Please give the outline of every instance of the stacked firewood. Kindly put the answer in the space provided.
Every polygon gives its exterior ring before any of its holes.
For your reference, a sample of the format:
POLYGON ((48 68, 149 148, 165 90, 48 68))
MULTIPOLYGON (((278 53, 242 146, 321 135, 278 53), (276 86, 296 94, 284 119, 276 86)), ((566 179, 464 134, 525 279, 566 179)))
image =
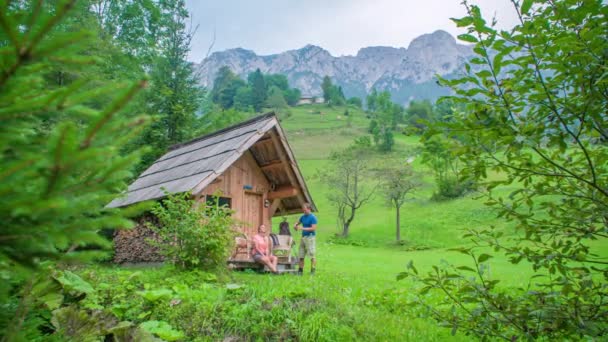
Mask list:
POLYGON ((163 257, 159 252, 158 248, 152 245, 149 240, 158 241, 158 235, 147 226, 153 219, 147 216, 139 219, 137 225, 131 229, 117 230, 114 234, 114 263, 134 263, 157 262, 163 261, 163 257))

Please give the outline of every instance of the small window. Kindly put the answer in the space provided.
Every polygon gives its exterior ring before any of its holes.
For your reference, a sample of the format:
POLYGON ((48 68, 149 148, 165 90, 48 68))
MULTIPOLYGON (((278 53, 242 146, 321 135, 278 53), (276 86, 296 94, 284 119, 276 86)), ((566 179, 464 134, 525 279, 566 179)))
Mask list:
POLYGON ((216 203, 221 207, 226 207, 231 209, 232 208, 231 203, 231 198, 227 197, 220 197, 211 195, 207 195, 206 198, 206 203, 209 205, 215 205, 216 203))

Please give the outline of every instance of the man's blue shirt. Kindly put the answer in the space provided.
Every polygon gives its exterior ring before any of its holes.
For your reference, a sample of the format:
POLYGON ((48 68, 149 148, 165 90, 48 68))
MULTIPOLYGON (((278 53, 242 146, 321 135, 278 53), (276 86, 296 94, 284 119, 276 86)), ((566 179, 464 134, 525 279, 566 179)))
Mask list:
MULTIPOLYGON (((310 214, 306 214, 301 216, 299 220, 299 221, 303 226, 304 228, 308 228, 312 227, 313 224, 317 224, 317 219, 311 212, 310 214)), ((302 231, 302 236, 316 236, 316 231, 302 231)))

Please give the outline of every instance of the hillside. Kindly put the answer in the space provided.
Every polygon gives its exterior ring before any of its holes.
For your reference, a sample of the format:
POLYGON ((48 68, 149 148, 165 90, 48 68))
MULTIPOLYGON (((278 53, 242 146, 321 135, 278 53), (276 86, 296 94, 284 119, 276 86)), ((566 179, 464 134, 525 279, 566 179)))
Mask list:
MULTIPOLYGON (((282 127, 286 130, 287 136, 319 210, 320 226, 320 240, 327 240, 339 231, 335 220, 336 210, 328 201, 326 195, 329 190, 320 181, 316 175, 317 171, 325 166, 330 153, 344 148, 351 144, 355 138, 366 135, 369 121, 363 111, 349 107, 350 119, 344 116, 345 107, 328 107, 324 105, 308 105, 292 108, 292 115, 281 122, 282 127)), ((432 202, 430 198, 435 189, 434 180, 429 170, 416 158, 414 162, 415 170, 423 175, 424 185, 402 208, 402 235, 405 242, 405 248, 437 248, 454 246, 466 242, 461 237, 464 229, 494 225, 507 233, 511 233, 506 222, 496 220, 493 213, 483 205, 483 199, 476 199, 474 195, 451 201, 441 202, 432 202)), ((394 209, 388 207, 381 193, 377 193, 373 201, 361 209, 353 223, 351 239, 372 246, 394 245, 395 216, 394 209)), ((387 155, 379 152, 376 156, 378 162, 387 157, 402 159, 417 155, 417 149, 420 145, 419 137, 402 135, 397 133, 395 137, 395 151, 387 155)), ((505 192, 513 189, 502 189, 505 192)), ((281 221, 277 218, 276 225, 281 221)))
POLYGON ((252 51, 239 48, 214 53, 197 65, 200 83, 210 88, 220 67, 227 66, 234 72, 243 77, 259 68, 263 73, 284 74, 289 78, 290 86, 299 88, 306 95, 321 95, 320 85, 324 76, 329 75, 334 83, 342 87, 347 97, 356 96, 363 98, 373 88, 390 91, 393 101, 404 104, 413 99, 427 99, 434 100, 440 96, 448 94, 448 90, 440 87, 436 84, 436 75, 449 77, 462 71, 465 61, 472 56, 472 48, 467 45, 458 44, 450 34, 444 31, 437 31, 421 36, 413 40, 406 49, 382 46, 368 47, 360 49, 356 56, 345 56, 335 57, 321 47, 308 45, 300 49, 287 51, 276 55, 260 56, 252 51))

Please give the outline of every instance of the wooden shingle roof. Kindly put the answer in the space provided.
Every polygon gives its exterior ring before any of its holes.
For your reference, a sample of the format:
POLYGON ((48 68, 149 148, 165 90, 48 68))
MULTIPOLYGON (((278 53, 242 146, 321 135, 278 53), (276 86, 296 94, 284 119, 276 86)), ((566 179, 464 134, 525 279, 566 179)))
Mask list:
MULTIPOLYGON (((292 169, 287 172, 293 172, 298 186, 301 190, 301 199, 312 203, 312 199, 305 184, 292 152, 287 143, 282 130, 274 113, 269 113, 173 147, 170 151, 158 159, 131 184, 125 194, 109 203, 108 207, 121 207, 144 201, 165 197, 165 192, 172 193, 190 192, 195 195, 217 178, 259 140, 272 130, 289 160, 288 166, 292 169)), ((293 203, 297 210, 302 203, 293 203)))

